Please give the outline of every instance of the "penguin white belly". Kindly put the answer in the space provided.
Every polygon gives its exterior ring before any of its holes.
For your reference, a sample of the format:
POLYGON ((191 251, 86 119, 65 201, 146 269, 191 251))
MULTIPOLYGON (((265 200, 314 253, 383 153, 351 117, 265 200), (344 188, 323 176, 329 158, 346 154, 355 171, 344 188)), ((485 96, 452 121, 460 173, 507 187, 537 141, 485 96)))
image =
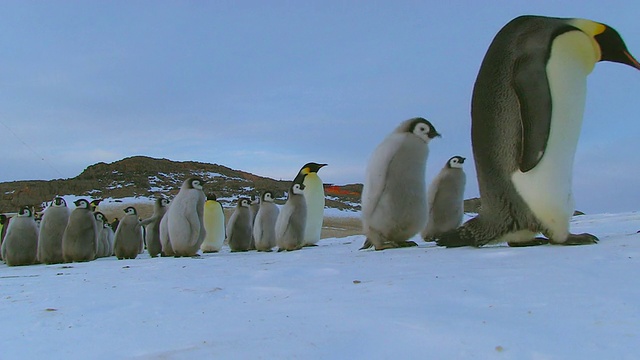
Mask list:
POLYGON ((572 172, 575 153, 582 123, 586 93, 586 78, 593 68, 596 58, 590 39, 580 32, 574 31, 559 36, 555 41, 546 69, 552 100, 552 109, 550 131, 544 154, 536 167, 525 173, 517 170, 512 176, 512 181, 516 189, 541 224, 550 231, 549 235, 557 241, 564 241, 569 233, 569 222, 574 210, 572 191, 572 172))
POLYGON ((317 174, 310 174, 305 177, 304 183, 305 187, 304 192, 305 199, 307 206, 307 220, 305 228, 304 243, 307 244, 316 244, 320 239, 324 215, 325 195, 322 181, 317 174))
POLYGON ((210 200, 205 203, 203 219, 205 225, 206 233, 205 239, 200 248, 204 251, 218 251, 221 249, 225 237, 224 214, 220 205, 217 201, 212 201, 210 200))

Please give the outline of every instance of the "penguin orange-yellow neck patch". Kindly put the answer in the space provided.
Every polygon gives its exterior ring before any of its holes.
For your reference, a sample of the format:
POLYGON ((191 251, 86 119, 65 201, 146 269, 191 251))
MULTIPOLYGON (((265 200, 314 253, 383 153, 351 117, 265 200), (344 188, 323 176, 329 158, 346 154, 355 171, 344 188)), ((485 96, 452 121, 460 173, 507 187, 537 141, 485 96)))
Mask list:
POLYGON ((600 46, 596 40, 595 41, 595 36, 603 33, 607 28, 604 24, 585 19, 572 19, 568 22, 573 26, 574 26, 590 37, 593 49, 596 54, 596 62, 601 59, 601 51, 600 46))
POLYGON ((606 26, 603 24, 589 20, 585 19, 571 19, 570 24, 578 28, 587 34, 593 37, 602 33, 606 30, 606 26))

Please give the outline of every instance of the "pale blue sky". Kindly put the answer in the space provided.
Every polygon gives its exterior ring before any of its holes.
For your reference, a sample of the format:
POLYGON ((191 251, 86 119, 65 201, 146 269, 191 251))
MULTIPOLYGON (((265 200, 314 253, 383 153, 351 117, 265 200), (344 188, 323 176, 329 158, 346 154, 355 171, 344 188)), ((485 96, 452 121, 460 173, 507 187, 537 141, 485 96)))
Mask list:
MULTIPOLYGON (((320 174, 325 182, 341 184, 363 182, 365 165, 373 149, 399 122, 418 115, 431 120, 443 137, 432 142, 426 180, 433 178, 451 155, 469 157, 467 197, 478 195, 470 143, 470 93, 482 58, 495 33, 512 18, 524 14, 587 18, 606 23, 620 31, 631 52, 640 58, 640 24, 637 20, 640 5, 634 1, 615 2, 585 1, 562 4, 556 1, 453 2, 397 1, 1 1, 0 6, 0 150, 2 154, 0 181, 74 177, 93 162, 111 162, 134 155, 216 163, 276 179, 292 179, 302 164, 310 161, 330 163, 320 174)), ((640 202, 639 126, 640 72, 619 64, 599 63, 590 77, 585 119, 576 157, 574 187, 577 208, 590 212, 611 212, 637 210, 640 202)))

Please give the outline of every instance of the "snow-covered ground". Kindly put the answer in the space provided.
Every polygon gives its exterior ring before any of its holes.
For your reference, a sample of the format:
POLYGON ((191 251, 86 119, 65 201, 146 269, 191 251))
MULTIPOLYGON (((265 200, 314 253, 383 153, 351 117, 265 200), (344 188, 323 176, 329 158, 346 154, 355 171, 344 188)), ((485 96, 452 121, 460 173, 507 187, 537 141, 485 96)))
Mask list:
POLYGON ((640 212, 575 217, 571 225, 574 232, 592 232, 601 238, 598 245, 573 247, 545 246, 526 248, 495 247, 446 249, 423 243, 419 247, 381 251, 358 251, 364 236, 322 240, 317 247, 282 253, 230 253, 228 249, 196 258, 150 258, 145 254, 134 260, 101 259, 85 263, 15 267, 0 266, 0 359, 292 359, 636 359, 640 357, 640 242, 640 212))

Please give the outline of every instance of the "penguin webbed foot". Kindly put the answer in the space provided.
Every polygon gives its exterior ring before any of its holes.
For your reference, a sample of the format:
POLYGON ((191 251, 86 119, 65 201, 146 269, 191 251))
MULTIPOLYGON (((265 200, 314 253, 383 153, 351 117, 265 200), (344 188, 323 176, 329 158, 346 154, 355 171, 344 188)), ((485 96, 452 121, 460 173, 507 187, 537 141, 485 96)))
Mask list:
POLYGON ((564 242, 555 242, 551 238, 550 243, 554 245, 564 245, 568 246, 577 245, 589 245, 598 243, 599 239, 594 235, 587 233, 583 233, 581 234, 570 234, 564 242))
POLYGON ((518 242, 507 242, 508 247, 527 247, 544 245, 548 245, 550 242, 550 240, 546 238, 542 237, 537 237, 528 241, 518 242))
POLYGON ((455 229, 444 233, 439 236, 435 241, 438 246, 443 246, 448 248, 452 248, 470 246, 477 246, 472 239, 462 237, 458 229, 455 229))
POLYGON ((372 247, 373 247, 373 245, 371 241, 367 238, 360 249, 358 250, 363 250, 368 249, 372 247))
POLYGON ((419 245, 416 242, 412 241, 405 241, 403 242, 399 242, 395 243, 399 246, 396 246, 400 248, 411 247, 415 247, 419 245))
POLYGON ((379 247, 375 247, 376 252, 377 251, 389 249, 400 248, 415 247, 419 245, 413 241, 397 241, 399 242, 387 241, 389 242, 385 242, 379 247))

